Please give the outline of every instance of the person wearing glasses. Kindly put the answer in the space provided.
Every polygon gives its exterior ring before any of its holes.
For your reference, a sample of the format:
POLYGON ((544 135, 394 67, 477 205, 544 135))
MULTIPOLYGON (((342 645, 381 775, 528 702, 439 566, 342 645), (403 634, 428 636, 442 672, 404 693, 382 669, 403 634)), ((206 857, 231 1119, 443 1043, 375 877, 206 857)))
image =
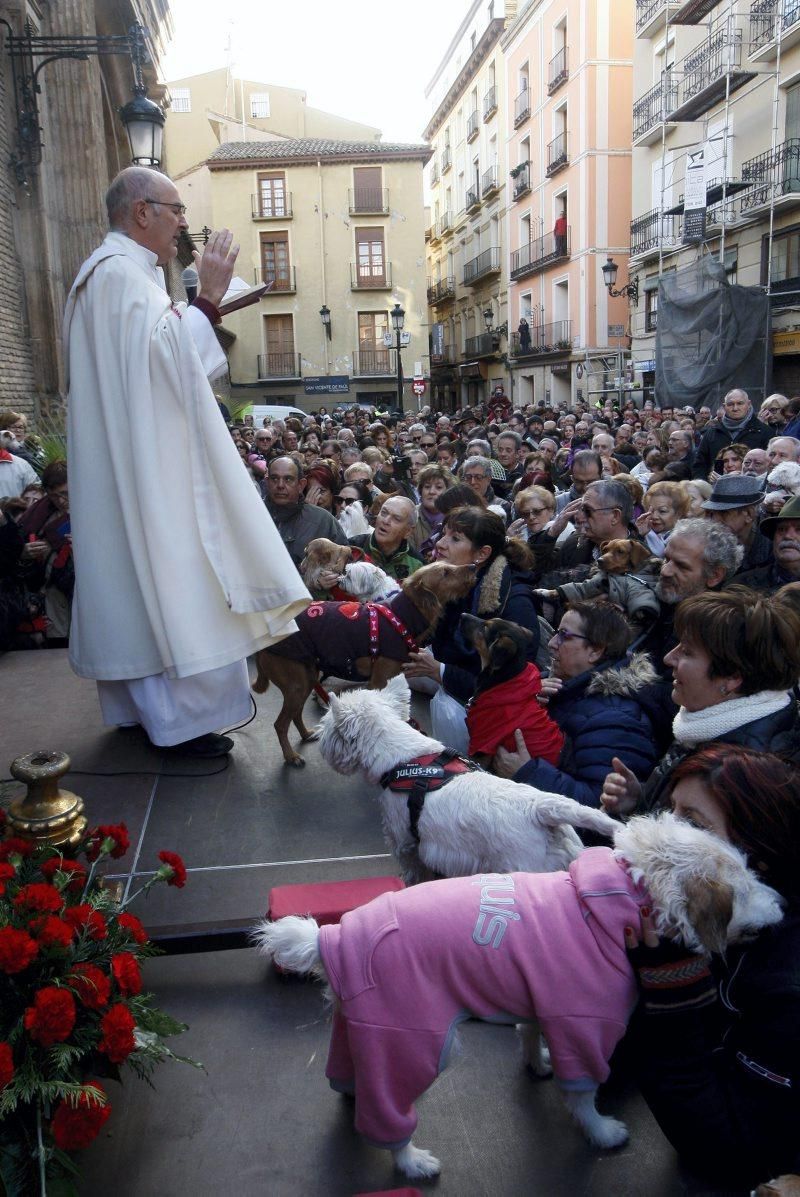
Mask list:
POLYGON ((80 269, 67 301, 63 329, 67 349, 70 509, 76 581, 69 651, 72 667, 80 676, 96 679, 103 721, 110 725, 141 725, 154 745, 200 758, 229 753, 234 742, 217 730, 248 718, 250 702, 246 657, 296 630, 294 618, 311 599, 227 432, 209 382, 228 368, 214 331, 238 252, 229 230, 212 233, 202 255, 195 253, 199 283, 197 299, 189 306, 173 303, 166 289, 164 269, 173 263, 189 226, 179 192, 166 174, 133 166, 115 177, 105 197, 111 232, 80 269))
POLYGON ((649 657, 642 652, 626 656, 632 633, 623 615, 606 600, 592 599, 570 603, 548 645, 552 662, 550 676, 542 679, 541 701, 546 702, 549 713, 566 737, 557 766, 531 757, 519 732, 515 752, 500 748, 495 759, 496 773, 547 792, 564 794, 590 806, 599 807, 601 792, 613 760, 622 761, 634 779, 648 778, 658 758, 655 730, 663 711, 656 672, 649 657))

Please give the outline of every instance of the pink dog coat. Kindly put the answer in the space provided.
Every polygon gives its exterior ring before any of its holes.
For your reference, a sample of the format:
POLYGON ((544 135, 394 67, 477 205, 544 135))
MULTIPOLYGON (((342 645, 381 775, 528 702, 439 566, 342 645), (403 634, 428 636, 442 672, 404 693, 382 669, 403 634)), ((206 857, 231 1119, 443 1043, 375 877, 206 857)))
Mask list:
POLYGON ((356 1093, 356 1128, 380 1147, 404 1147, 417 1125, 414 1103, 443 1069, 457 1022, 470 1017, 499 1022, 538 1020, 548 1042, 555 1075, 564 1088, 591 1089, 608 1077, 608 1062, 636 1002, 637 989, 624 947, 624 926, 639 926, 639 908, 649 900, 607 847, 584 850, 566 872, 495 874, 435 881, 385 895, 344 915, 339 925, 320 927, 319 948, 331 985, 341 1003, 334 1019, 326 1074, 334 1088, 356 1093))

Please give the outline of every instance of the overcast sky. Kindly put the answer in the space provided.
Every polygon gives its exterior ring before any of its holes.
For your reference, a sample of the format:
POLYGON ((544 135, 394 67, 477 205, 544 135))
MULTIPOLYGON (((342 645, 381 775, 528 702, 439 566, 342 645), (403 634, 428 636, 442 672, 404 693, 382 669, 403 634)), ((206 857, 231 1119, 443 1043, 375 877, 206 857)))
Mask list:
POLYGON ((419 142, 430 114, 423 92, 469 6, 469 0, 402 0, 402 4, 367 3, 363 0, 230 0, 211 5, 205 0, 171 0, 176 35, 163 64, 165 81, 222 67, 229 61, 226 47, 231 37, 234 74, 243 78, 306 90, 309 105, 380 127, 385 141, 419 142))

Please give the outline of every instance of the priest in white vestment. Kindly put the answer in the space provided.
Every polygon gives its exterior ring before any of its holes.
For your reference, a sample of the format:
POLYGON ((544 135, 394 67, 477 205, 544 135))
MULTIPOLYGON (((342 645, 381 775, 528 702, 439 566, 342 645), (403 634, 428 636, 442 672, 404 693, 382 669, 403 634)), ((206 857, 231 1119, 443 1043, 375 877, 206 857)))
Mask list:
POLYGON ((192 306, 171 303, 161 267, 177 255, 177 242, 187 224, 179 193, 167 175, 134 166, 118 174, 106 196, 111 232, 81 268, 67 301, 64 329, 69 391, 68 440, 71 521, 76 580, 70 647, 71 666, 80 676, 95 678, 106 724, 142 724, 154 745, 173 746, 196 756, 223 755, 233 742, 215 731, 247 718, 250 707, 246 656, 295 631, 294 616, 310 602, 308 594, 232 442, 208 382, 228 365, 212 328, 219 319, 218 306, 229 285, 237 251, 228 232, 213 234, 198 265, 200 295, 192 306))

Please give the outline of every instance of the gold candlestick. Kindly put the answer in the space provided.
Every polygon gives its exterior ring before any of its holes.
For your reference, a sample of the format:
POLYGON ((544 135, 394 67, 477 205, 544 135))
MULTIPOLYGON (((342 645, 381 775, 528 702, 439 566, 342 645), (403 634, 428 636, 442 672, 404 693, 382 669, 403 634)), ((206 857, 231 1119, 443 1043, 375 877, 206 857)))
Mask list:
POLYGON ((74 847, 82 840, 87 828, 83 800, 72 792, 59 788, 59 779, 70 769, 71 759, 65 752, 36 751, 17 758, 11 763, 10 770, 13 776, 27 785, 27 791, 24 796, 13 801, 8 808, 7 834, 59 847, 74 847))

